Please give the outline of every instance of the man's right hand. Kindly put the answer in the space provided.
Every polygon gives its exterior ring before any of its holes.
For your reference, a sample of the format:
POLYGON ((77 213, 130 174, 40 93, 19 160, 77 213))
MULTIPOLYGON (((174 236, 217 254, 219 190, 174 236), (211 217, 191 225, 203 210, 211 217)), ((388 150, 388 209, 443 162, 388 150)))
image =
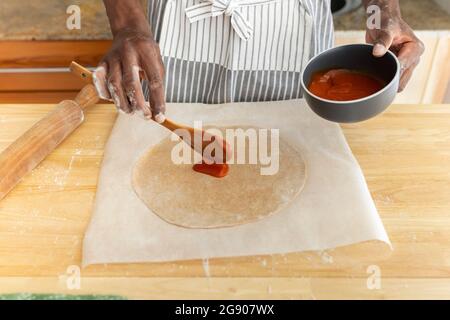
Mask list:
POLYGON ((161 123, 165 120, 164 114, 165 110, 165 94, 163 82, 164 76, 164 68, 159 47, 155 40, 143 13, 139 8, 133 7, 131 11, 137 13, 134 17, 129 9, 125 14, 133 18, 128 25, 121 14, 129 8, 120 7, 120 3, 134 4, 134 1, 112 1, 104 0, 114 37, 112 47, 102 60, 94 73, 94 82, 101 98, 112 100, 118 109, 126 113, 141 112, 145 118, 154 120, 161 123), (147 80, 149 92, 149 104, 145 100, 141 84, 141 76, 147 80))

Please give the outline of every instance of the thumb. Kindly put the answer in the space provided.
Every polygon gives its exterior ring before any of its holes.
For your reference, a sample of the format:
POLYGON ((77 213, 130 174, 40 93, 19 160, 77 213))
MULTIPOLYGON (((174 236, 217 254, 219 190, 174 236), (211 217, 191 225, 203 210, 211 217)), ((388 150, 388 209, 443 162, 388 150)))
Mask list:
POLYGON ((383 31, 383 30, 378 33, 378 34, 374 41, 373 55, 376 57, 381 57, 385 55, 391 46, 393 42, 393 38, 392 34, 388 31, 383 31))

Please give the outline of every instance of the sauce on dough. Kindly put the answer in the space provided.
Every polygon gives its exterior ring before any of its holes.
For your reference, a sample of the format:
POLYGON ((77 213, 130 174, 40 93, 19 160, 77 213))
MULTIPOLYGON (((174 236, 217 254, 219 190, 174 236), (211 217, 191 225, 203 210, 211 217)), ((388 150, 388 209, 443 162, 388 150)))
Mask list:
MULTIPOLYGON (((272 145, 268 146, 267 153, 279 158, 279 169, 274 175, 262 175, 261 171, 264 165, 259 162, 255 164, 240 164, 228 163, 230 173, 224 178, 218 179, 206 174, 200 174, 193 170, 193 163, 175 164, 172 160, 172 150, 181 139, 174 141, 168 136, 141 156, 135 165, 132 176, 132 186, 137 195, 149 209, 149 214, 155 214, 168 223, 187 228, 200 228, 204 229, 229 227, 258 221, 281 211, 299 196, 306 180, 306 164, 299 150, 292 147, 280 137, 279 148, 272 150, 272 145)), ((252 152, 259 154, 259 144, 246 144, 246 154, 252 152)), ((239 128, 244 130, 260 128, 240 125, 230 128, 234 129, 239 128)), ((237 151, 234 147, 233 154, 236 160, 237 151)), ((226 128, 218 128, 225 135, 226 128)), ((215 169, 221 168, 216 165, 215 169)))
POLYGON ((222 178, 226 176, 228 174, 229 170, 229 166, 226 164, 220 164, 212 163, 214 164, 209 164, 202 162, 203 163, 196 164, 193 166, 193 170, 200 173, 212 176, 218 178, 222 178))
MULTIPOLYGON (((203 155, 203 159, 202 163, 196 164, 193 166, 193 170, 199 173, 209 175, 218 178, 222 178, 226 176, 229 171, 229 167, 226 163, 227 160, 229 160, 233 152, 230 145, 226 141, 226 140, 209 135, 207 141, 203 141, 202 151, 203 155), (204 150, 210 143, 214 145, 215 143, 215 147, 212 152, 211 156, 205 156, 204 150), (216 148, 220 148, 222 151, 221 155, 215 155, 216 148), (210 160, 214 163, 209 164, 204 161, 206 159, 210 160)), ((209 133, 203 131, 202 140, 209 133)))

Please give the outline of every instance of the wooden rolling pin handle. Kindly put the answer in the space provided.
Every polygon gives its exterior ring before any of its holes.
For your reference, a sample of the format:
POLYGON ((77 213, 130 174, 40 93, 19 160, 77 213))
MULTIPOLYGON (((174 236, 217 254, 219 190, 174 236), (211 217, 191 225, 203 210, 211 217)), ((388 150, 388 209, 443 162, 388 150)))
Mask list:
POLYGON ((74 101, 69 100, 61 102, 54 111, 50 113, 36 124, 0 154, 0 200, 9 193, 22 178, 31 171, 68 136, 83 122, 84 118, 83 110, 99 101, 99 97, 95 88, 92 84, 87 84, 79 93, 74 101))
POLYGON ((82 108, 75 101, 63 101, 55 109, 26 132, 8 147, 0 155, 0 200, 27 174, 31 171, 49 154, 69 135, 82 123, 84 117, 82 108))

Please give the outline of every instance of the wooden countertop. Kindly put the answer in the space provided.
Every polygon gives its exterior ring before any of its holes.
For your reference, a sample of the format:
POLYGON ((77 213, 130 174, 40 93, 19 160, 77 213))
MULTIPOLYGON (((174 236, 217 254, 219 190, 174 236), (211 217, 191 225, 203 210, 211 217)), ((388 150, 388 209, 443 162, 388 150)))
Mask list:
MULTIPOLYGON (((346 137, 365 174, 370 190, 394 247, 392 255, 384 261, 371 261, 369 249, 364 260, 337 258, 333 250, 325 252, 237 258, 187 261, 176 263, 133 264, 93 266, 81 270, 81 290, 71 290, 67 286, 76 274, 76 266, 80 264, 83 233, 89 221, 104 147, 115 118, 115 109, 107 105, 99 105, 87 111, 85 123, 52 154, 8 196, 0 204, 0 293, 17 292, 38 292, 118 294, 136 298, 450 298, 450 105, 395 105, 378 118, 362 123, 343 126, 346 137), (381 288, 370 289, 367 284, 372 270, 381 272, 381 288)), ((55 106, 48 105, 0 105, 0 151, 55 106)))

